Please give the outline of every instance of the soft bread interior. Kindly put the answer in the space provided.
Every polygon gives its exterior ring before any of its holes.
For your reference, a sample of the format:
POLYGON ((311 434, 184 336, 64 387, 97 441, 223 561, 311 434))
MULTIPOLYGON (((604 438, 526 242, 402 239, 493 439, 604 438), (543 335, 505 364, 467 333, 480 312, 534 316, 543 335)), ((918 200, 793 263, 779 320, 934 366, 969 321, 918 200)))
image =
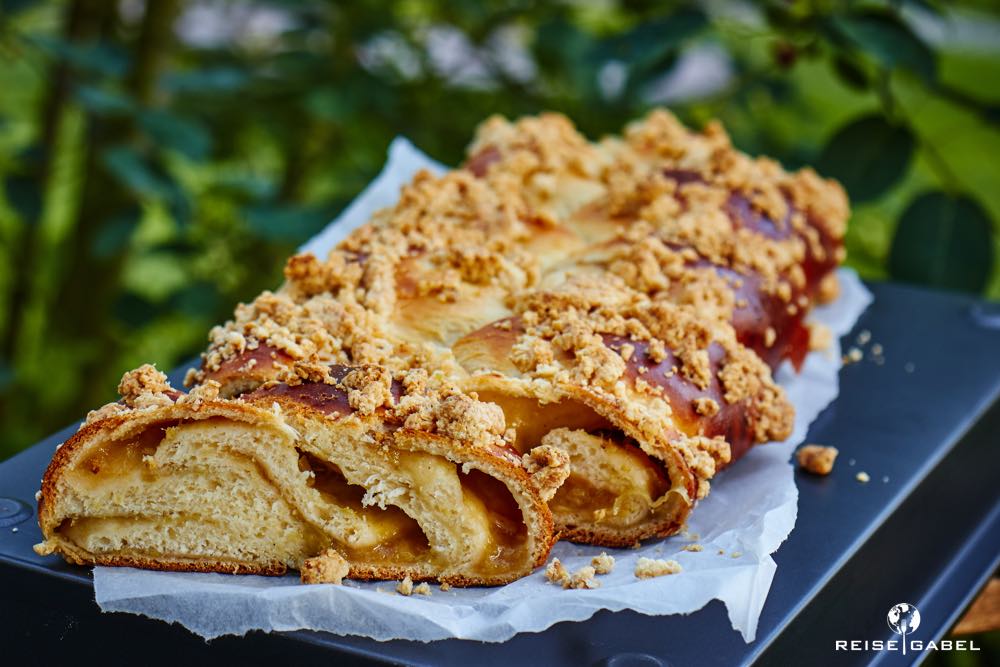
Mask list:
POLYGON ((300 425, 308 437, 294 438, 287 430, 215 417, 194 421, 153 423, 128 439, 96 438, 88 442, 57 479, 56 506, 45 511, 54 537, 75 561, 167 565, 273 573, 300 567, 303 561, 333 546, 351 563, 351 576, 366 578, 441 578, 458 583, 491 583, 513 579, 530 571, 533 557, 524 511, 505 482, 476 468, 478 464, 415 449, 420 439, 400 436, 405 447, 378 442, 360 426, 300 425))

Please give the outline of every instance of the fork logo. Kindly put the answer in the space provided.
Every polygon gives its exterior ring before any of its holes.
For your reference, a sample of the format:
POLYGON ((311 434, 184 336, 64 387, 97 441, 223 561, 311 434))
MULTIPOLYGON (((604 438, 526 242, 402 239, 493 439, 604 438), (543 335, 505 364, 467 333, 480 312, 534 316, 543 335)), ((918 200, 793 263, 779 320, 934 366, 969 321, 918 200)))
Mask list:
POLYGON ((834 651, 870 652, 891 651, 901 651, 905 656, 910 649, 920 654, 926 651, 980 651, 974 640, 958 639, 944 639, 937 641, 912 640, 907 637, 916 632, 921 622, 920 611, 911 603, 898 603, 889 610, 886 617, 888 625, 893 632, 901 637, 901 641, 876 639, 834 640, 834 651))
POLYGON ((887 621, 890 628, 897 634, 901 635, 902 639, 903 654, 905 655, 907 651, 907 641, 906 636, 916 631, 920 624, 921 617, 919 611, 914 605, 907 603, 898 603, 891 608, 887 615, 887 621))

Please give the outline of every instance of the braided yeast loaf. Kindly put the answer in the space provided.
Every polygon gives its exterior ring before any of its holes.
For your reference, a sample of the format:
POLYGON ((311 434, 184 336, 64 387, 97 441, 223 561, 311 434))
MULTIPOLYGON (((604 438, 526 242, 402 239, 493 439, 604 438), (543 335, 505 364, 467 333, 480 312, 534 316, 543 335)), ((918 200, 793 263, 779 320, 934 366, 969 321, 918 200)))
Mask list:
POLYGON ((492 118, 480 130, 466 167, 438 178, 422 172, 403 191, 398 205, 378 213, 321 261, 310 255, 293 256, 286 268, 286 285, 237 310, 236 319, 215 330, 202 370, 192 376, 194 383, 213 378, 231 396, 263 382, 295 383, 301 363, 374 364, 395 370, 427 369, 431 382, 450 382, 503 410, 506 442, 518 452, 543 460, 554 450, 570 455, 572 473, 549 503, 563 537, 612 546, 676 532, 716 471, 756 443, 788 437, 793 411, 770 373, 785 358, 799 364, 809 345, 803 318, 813 302, 830 291, 831 270, 840 261, 846 204, 840 187, 807 171, 787 175, 771 161, 751 159, 735 151, 716 125, 700 135, 687 132, 666 112, 655 112, 620 138, 589 144, 562 116, 548 115, 512 123, 492 118))

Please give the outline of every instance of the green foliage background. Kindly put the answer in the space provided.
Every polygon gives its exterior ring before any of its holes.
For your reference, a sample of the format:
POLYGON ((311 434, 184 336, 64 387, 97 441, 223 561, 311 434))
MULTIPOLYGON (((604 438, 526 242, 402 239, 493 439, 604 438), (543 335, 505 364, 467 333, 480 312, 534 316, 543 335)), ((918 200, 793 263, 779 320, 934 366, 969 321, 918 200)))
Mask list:
POLYGON ((391 137, 401 133, 443 163, 458 163, 477 123, 493 112, 514 116, 549 109, 566 112, 593 138, 645 112, 659 80, 699 49, 721 54, 733 74, 724 85, 673 103, 673 110, 694 127, 720 117, 742 149, 774 156, 790 167, 810 164, 844 181, 855 208, 848 237, 849 263, 870 279, 890 278, 1000 297, 1000 275, 996 268, 1000 193, 1000 17, 990 3, 787 1, 764 4, 713 2, 689 4, 616 0, 543 3, 477 0, 375 2, 200 2, 177 0, 0 1, 0 322, 0 460, 111 398, 122 371, 150 360, 166 370, 202 349, 208 327, 228 317, 234 304, 278 283, 285 257, 318 230, 378 172, 391 137), (477 55, 474 74, 444 69, 428 46, 441 28, 463 38, 477 55), (211 12, 223 12, 223 36, 210 43, 190 36, 211 12), (521 46, 529 66, 511 67, 512 44, 521 46))

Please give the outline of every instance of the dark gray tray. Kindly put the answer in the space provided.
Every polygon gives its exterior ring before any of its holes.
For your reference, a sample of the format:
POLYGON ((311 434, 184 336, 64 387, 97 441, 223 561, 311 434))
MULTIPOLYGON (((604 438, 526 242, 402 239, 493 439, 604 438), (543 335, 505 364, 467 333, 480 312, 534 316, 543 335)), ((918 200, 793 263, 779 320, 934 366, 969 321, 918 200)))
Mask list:
POLYGON ((14 526, 0 517, 0 620, 4 646, 41 664, 66 659, 176 664, 178 660, 239 660, 243 662, 373 662, 446 665, 591 664, 637 665, 770 664, 912 664, 920 654, 834 651, 836 640, 897 640, 886 624, 886 611, 900 601, 917 605, 922 623, 911 639, 940 640, 1000 560, 1000 310, 967 297, 887 284, 871 285, 877 299, 857 325, 885 348, 883 366, 869 359, 843 368, 840 398, 813 423, 808 440, 833 445, 842 451, 836 469, 828 479, 798 474, 800 500, 797 527, 775 556, 779 568, 762 615, 756 641, 747 645, 731 627, 720 602, 688 616, 649 617, 630 612, 601 612, 586 622, 557 624, 545 632, 520 635, 501 645, 455 640, 425 644, 401 641, 385 642, 305 632, 226 638, 207 643, 176 626, 127 615, 98 613, 88 569, 69 566, 56 557, 38 558, 30 547, 41 538, 34 520, 34 491, 55 446, 76 428, 66 429, 0 465, 0 497, 19 501, 26 517, 14 526), (868 485, 854 479, 861 469, 872 475, 868 485))

